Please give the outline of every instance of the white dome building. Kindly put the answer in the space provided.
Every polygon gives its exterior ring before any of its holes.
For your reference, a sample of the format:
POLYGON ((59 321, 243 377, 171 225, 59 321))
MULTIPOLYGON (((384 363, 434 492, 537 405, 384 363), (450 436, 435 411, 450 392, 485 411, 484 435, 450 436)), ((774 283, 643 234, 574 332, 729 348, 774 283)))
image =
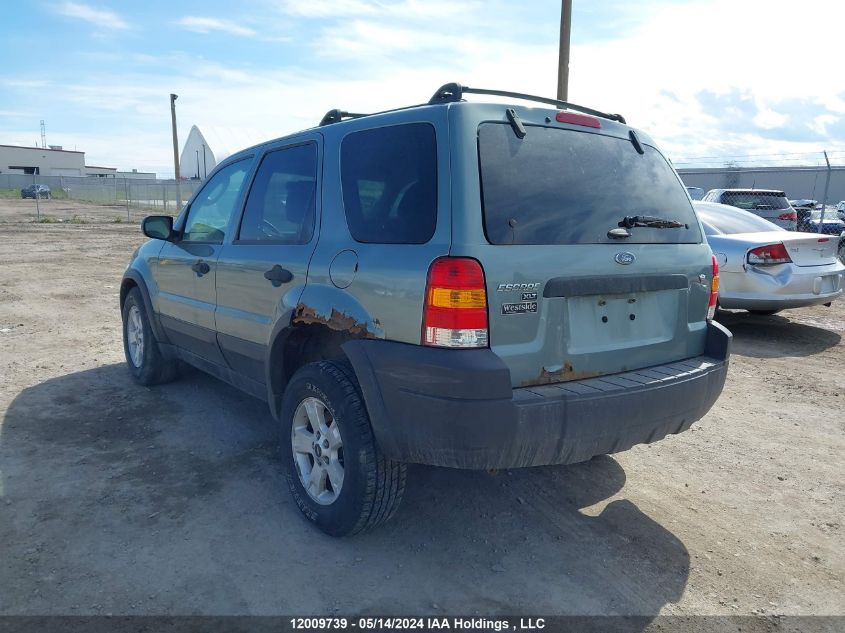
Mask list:
POLYGON ((180 161, 180 174, 183 179, 203 179, 213 170, 217 163, 215 156, 198 127, 194 125, 191 129, 181 154, 180 161))

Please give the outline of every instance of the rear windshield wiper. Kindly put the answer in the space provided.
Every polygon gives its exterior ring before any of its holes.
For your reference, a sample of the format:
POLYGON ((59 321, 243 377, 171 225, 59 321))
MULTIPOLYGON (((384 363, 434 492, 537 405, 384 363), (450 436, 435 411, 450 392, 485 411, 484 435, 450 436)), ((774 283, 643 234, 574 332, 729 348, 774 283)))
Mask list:
POLYGON ((674 220, 667 219, 651 216, 642 216, 636 215, 634 216, 625 216, 618 224, 618 226, 627 229, 638 227, 657 228, 661 229, 670 228, 688 228, 688 225, 674 220))

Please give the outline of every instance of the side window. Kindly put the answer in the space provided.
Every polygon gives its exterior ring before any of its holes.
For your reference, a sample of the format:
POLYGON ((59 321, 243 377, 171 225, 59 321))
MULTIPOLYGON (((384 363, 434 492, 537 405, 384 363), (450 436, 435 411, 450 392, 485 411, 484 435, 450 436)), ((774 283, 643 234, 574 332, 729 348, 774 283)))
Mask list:
POLYGON ((205 185, 191 205, 183 232, 182 241, 195 242, 222 243, 231 216, 245 177, 249 168, 251 159, 244 159, 226 166, 214 175, 205 185))
POLYGON ((310 143, 268 153, 262 160, 247 199, 238 239, 254 241, 273 241, 294 244, 304 244, 310 241, 314 231, 316 202, 317 144, 310 143))
POLYGON ((341 143, 341 177, 344 207, 348 226, 354 239, 358 242, 420 244, 430 241, 435 229, 437 212, 437 169, 435 132, 432 125, 425 123, 414 123, 372 129, 349 134, 341 143))

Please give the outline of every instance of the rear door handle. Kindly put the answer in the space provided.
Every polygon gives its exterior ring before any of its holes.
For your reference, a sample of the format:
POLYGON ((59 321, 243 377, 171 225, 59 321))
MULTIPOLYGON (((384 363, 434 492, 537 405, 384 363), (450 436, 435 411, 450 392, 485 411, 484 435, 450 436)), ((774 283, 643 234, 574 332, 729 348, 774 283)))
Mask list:
POLYGON ((271 281, 274 287, 278 287, 283 283, 288 283, 294 278, 291 272, 283 268, 277 264, 267 271, 264 274, 265 279, 271 281))
POLYGON ((210 272, 210 266, 206 263, 202 261, 198 261, 191 266, 192 270, 200 277, 210 272))

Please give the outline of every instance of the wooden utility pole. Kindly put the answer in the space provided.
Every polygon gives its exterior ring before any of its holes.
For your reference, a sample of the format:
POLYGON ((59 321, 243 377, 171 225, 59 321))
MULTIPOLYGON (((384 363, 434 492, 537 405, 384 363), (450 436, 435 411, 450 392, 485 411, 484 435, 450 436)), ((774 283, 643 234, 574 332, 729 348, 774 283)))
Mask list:
POLYGON ((562 0, 560 27, 559 54, 557 96, 557 100, 568 101, 568 86, 571 24, 572 0, 562 0))
POLYGON ((171 93, 170 96, 172 127, 173 148, 174 156, 174 164, 176 187, 176 193, 177 213, 181 208, 182 204, 180 190, 180 173, 178 149, 178 142, 175 109, 175 102, 178 97, 178 95, 171 93))

